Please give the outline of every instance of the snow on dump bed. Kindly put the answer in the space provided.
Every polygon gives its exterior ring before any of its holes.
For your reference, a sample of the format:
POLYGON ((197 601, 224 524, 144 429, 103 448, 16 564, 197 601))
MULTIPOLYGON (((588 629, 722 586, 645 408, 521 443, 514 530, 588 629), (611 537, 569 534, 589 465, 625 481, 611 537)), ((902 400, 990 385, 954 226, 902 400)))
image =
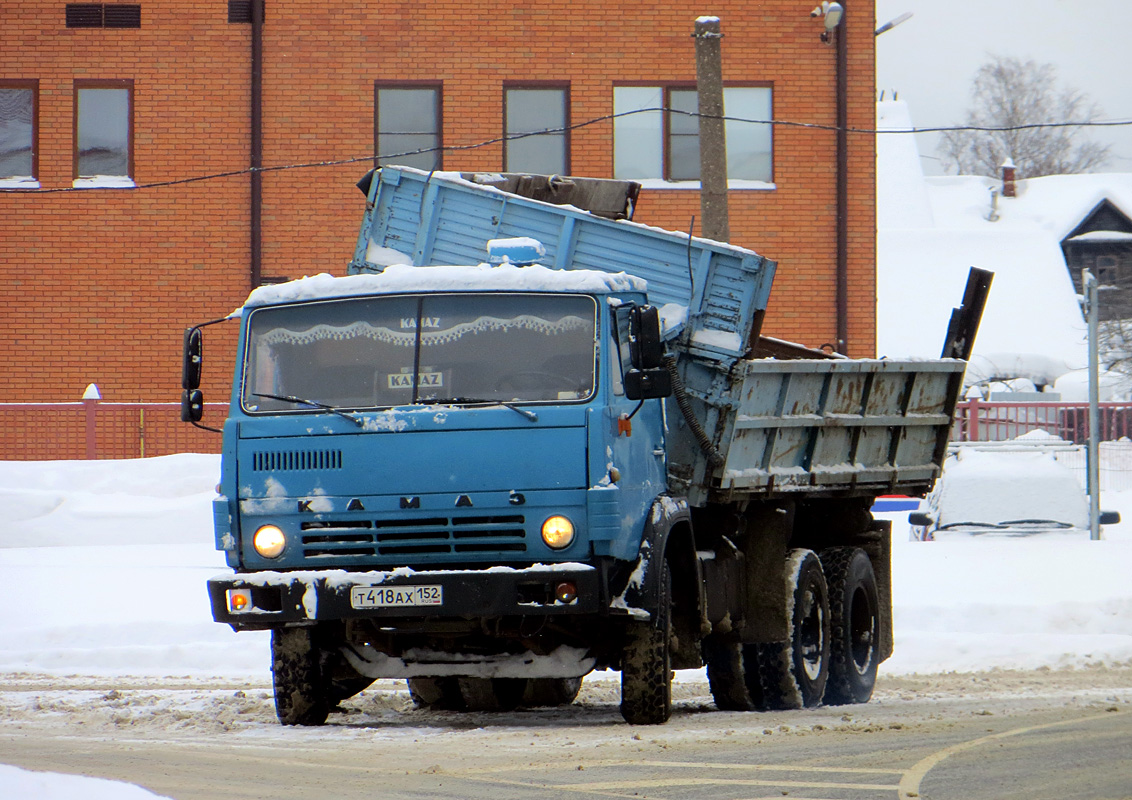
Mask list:
POLYGON ((645 292, 648 284, 643 280, 623 272, 611 273, 594 270, 558 270, 540 266, 527 266, 478 264, 474 266, 442 266, 420 267, 405 265, 391 265, 379 274, 362 274, 343 277, 335 277, 325 273, 280 284, 260 287, 250 294, 243 308, 320 299, 411 292, 485 291, 573 292, 582 293, 629 291, 645 292))

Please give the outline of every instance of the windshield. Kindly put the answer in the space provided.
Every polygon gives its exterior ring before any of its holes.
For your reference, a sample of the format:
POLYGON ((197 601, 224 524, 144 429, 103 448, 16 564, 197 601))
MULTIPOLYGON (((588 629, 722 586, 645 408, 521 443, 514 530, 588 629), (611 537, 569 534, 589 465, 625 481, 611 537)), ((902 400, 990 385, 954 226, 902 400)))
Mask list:
POLYGON ((313 408, 356 409, 427 403, 528 402, 563 402, 587 400, 595 388, 596 303, 590 296, 578 295, 502 294, 455 294, 447 295, 405 295, 348 299, 254 310, 250 321, 241 404, 248 412, 309 411, 313 408))

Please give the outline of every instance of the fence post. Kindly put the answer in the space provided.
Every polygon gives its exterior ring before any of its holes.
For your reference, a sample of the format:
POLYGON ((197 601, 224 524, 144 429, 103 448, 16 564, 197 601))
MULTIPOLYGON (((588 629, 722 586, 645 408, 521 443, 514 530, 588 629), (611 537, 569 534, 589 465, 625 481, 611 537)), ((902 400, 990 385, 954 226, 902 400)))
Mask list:
POLYGON ((101 399, 100 391, 96 384, 92 383, 87 386, 82 396, 85 411, 86 455, 87 460, 93 460, 97 458, 96 417, 98 404, 101 399))
POLYGON ((974 396, 969 399, 968 406, 968 441, 979 441, 979 419, 980 415, 979 408, 979 398, 974 396))

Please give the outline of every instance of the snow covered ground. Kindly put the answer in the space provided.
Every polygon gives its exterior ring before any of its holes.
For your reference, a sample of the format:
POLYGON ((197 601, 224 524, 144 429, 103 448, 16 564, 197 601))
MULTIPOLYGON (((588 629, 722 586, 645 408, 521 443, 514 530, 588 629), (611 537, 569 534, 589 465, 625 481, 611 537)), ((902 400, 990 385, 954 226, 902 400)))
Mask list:
MULTIPOLYGON (((0 535, 0 663, 0 673, 35 673, 48 675, 194 677, 269 680, 268 637, 262 633, 236 633, 212 621, 204 586, 206 578, 228 570, 212 539, 211 500, 219 472, 219 456, 188 454, 140 460, 81 462, 0 462, 0 502, 6 511, 0 535)), ((1106 541, 1049 539, 910 542, 905 511, 885 514, 894 521, 893 563, 897 654, 882 666, 882 673, 899 674, 1128 664, 1132 658, 1132 492, 1106 493, 1102 506, 1121 511, 1126 522, 1106 528, 1106 541)), ((141 789, 99 781, 78 789, 70 776, 50 776, 0 766, 0 796, 54 799, 79 796, 123 800, 154 796, 141 789)))

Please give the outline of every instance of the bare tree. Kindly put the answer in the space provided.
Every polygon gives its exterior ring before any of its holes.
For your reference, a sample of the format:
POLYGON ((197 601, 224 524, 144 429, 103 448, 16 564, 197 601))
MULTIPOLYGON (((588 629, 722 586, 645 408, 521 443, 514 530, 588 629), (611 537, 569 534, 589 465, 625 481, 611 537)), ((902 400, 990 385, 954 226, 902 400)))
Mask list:
POLYGON ((945 132, 938 147, 947 169, 955 168, 959 174, 997 176, 1001 166, 1008 158, 1014 162, 1019 179, 1046 175, 1089 172, 1105 165, 1110 158, 1110 147, 1083 140, 1081 126, 1049 127, 1025 127, 1044 123, 1093 122, 1099 118, 1102 110, 1082 92, 1069 88, 1057 91, 1055 66, 994 55, 975 74, 965 126, 975 128, 1005 128, 1009 130, 966 130, 945 132))

